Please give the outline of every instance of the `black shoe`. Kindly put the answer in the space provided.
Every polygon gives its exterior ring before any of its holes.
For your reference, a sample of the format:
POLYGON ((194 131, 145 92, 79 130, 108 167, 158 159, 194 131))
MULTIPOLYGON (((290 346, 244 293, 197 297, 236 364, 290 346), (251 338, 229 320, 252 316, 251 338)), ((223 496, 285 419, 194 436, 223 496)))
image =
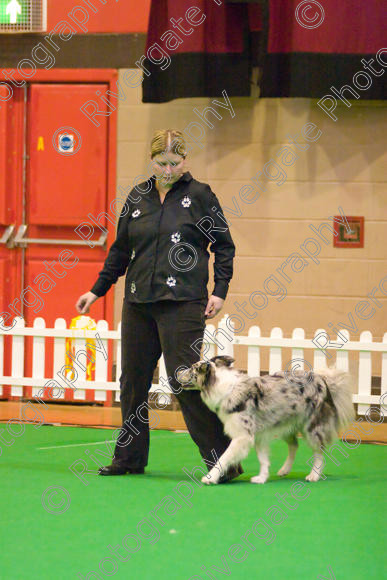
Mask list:
POLYGON ((127 473, 132 474, 144 474, 144 467, 134 468, 126 467, 121 465, 117 463, 112 464, 107 466, 100 467, 98 471, 99 475, 107 476, 116 475, 123 475, 127 473))
POLYGON ((225 483, 234 479, 243 473, 243 469, 241 465, 239 463, 237 466, 233 466, 228 469, 226 473, 222 475, 218 482, 219 484, 224 483, 225 483))
POLYGON ((137 468, 130 468, 128 469, 128 473, 133 474, 144 474, 145 472, 145 471, 144 467, 139 467, 137 468))

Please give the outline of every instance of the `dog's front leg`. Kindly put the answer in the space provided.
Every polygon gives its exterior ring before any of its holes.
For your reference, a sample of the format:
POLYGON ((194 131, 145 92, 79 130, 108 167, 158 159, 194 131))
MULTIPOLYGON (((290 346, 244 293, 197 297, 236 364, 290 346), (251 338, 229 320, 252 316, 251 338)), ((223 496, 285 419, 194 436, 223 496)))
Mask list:
POLYGON ((202 482, 209 485, 218 483, 222 473, 226 473, 229 467, 237 464, 248 455, 250 449, 253 444, 253 439, 248 436, 240 436, 232 440, 229 446, 219 459, 216 465, 210 470, 208 474, 201 479, 202 482))
MULTIPOLYGON (((220 466, 218 467, 217 468, 217 463, 209 472, 207 475, 202 477, 201 481, 206 484, 208 485, 212 484, 216 484, 219 482, 221 470, 220 466)), ((223 455, 219 460, 219 464, 222 459, 223 455)))
POLYGON ((267 481, 269 474, 270 461, 269 458, 269 450, 267 444, 261 444, 257 442, 256 445, 256 451, 257 455, 260 465, 260 471, 258 475, 251 478, 250 480, 252 483, 263 484, 267 481))

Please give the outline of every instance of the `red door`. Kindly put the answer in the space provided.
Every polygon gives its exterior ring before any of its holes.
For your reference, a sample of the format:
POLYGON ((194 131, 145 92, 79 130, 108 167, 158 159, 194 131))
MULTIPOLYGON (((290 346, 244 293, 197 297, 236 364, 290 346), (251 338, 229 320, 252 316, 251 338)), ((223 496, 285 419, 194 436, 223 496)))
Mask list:
MULTIPOLYGON (((98 91, 106 92, 109 84, 37 83, 24 89, 23 114, 23 128, 20 132, 24 150, 14 171, 19 174, 20 187, 14 189, 12 196, 16 206, 16 227, 13 248, 5 249, 0 272, 5 281, 7 270, 18 275, 10 286, 15 295, 5 300, 14 300, 14 310, 23 316, 29 327, 37 316, 45 318, 46 326, 53 326, 55 318, 65 318, 68 326, 77 313, 74 305, 80 294, 90 290, 106 256, 106 232, 114 230, 114 218, 108 210, 108 117, 99 116, 101 126, 95 127, 79 108, 98 91), (83 222, 93 223, 94 231, 88 242, 74 231, 83 222)), ((95 320, 108 319, 107 301, 112 299, 112 292, 108 298, 99 299, 93 307, 92 315, 95 320)), ((27 340, 26 375, 31 376, 31 343, 27 340)), ((0 216, 3 232, 10 222, 3 205, 0 209, 0 216)), ((46 377, 52 376, 52 356, 49 348, 47 354, 51 364, 46 364, 46 377)), ((30 389, 24 388, 24 395, 30 395, 30 389)), ((65 399, 73 399, 71 390, 65 399)), ((88 399, 92 398, 92 393, 88 393, 88 399)), ((0 167, 3 162, 0 154, 0 167)))
POLYGON ((11 321, 11 313, 8 313, 7 306, 13 297, 10 276, 10 272, 16 269, 15 255, 7 249, 7 243, 11 236, 14 226, 16 218, 15 213, 15 204, 13 199, 7 198, 7 182, 10 173, 7 161, 7 149, 12 145, 7 141, 7 136, 10 132, 9 121, 13 116, 7 101, 8 92, 5 86, 0 85, 0 101, 1 105, 0 112, 0 283, 1 287, 0 298, 0 316, 3 317, 5 325, 9 325, 11 321))
MULTIPOLYGON (((23 101, 23 90, 14 88, 14 97, 10 100, 6 100, 11 93, 3 83, 0 87, 0 315, 3 320, 2 324, 6 329, 13 325, 13 320, 16 314, 12 309, 13 299, 20 293, 22 269, 21 252, 15 249, 11 249, 13 239, 18 221, 21 216, 21 182, 22 172, 17 170, 17 166, 21 163, 23 155, 23 148, 21 139, 23 120, 21 109, 23 101)), ((11 360, 9 355, 0 364, 5 375, 11 375, 11 360)), ((5 332, 4 341, 4 348, 10 353, 11 339, 5 332)), ((0 385, 0 396, 7 396, 10 392, 10 387, 0 385)))

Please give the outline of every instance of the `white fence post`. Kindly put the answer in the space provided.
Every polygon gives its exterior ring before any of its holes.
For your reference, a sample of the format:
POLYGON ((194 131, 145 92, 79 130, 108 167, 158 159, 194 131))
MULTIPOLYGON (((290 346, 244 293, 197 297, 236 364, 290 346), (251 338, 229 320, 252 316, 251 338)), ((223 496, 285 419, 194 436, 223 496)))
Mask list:
MULTIPOLYGON (((45 337, 39 336, 33 336, 33 347, 32 376, 35 378, 44 378, 45 372, 45 365, 46 361, 45 354, 45 337)), ((34 319, 33 328, 39 330, 47 328, 46 327, 45 321, 42 317, 38 317, 34 319)), ((40 388, 38 387, 32 387, 32 396, 38 396, 40 388)))
MULTIPOLYGON (((53 372, 54 378, 59 384, 63 385, 63 378, 61 384, 61 380, 57 374, 65 365, 65 353, 66 355, 65 340, 67 339, 60 337, 54 337, 54 349, 53 372)), ((63 318, 59 318, 55 320, 54 327, 57 330, 66 330, 66 320, 63 318)), ((61 393, 55 398, 60 399, 65 399, 65 391, 63 387, 61 393)))
MULTIPOLYGON (((295 364, 292 364, 288 369, 286 364, 284 367, 284 371, 286 367, 287 372, 288 370, 292 375, 292 369, 299 370, 304 370, 304 349, 300 348, 292 348, 291 361, 295 364)), ((304 329, 300 328, 295 328, 292 333, 292 337, 295 341, 300 340, 305 340, 305 333, 304 329)), ((310 369, 308 368, 305 370, 309 371, 310 369)))
MULTIPOLYGON (((282 369, 282 347, 270 347, 269 364, 269 374, 272 374, 282 369)), ((281 328, 277 327, 274 327, 271 332, 270 337, 274 339, 283 338, 283 333, 281 328)))
MULTIPOLYGON (((359 395, 371 395, 371 382, 372 370, 371 351, 360 351, 359 354, 358 392, 359 395)), ((363 331, 360 335, 359 344, 360 348, 362 343, 372 342, 372 335, 370 331, 363 331)), ((370 405, 358 403, 358 414, 365 414, 370 405)))
MULTIPOLYGON (((12 368, 11 372, 12 376, 20 378, 24 378, 24 365, 25 343, 25 336, 20 336, 14 335, 12 338, 12 368)), ((23 385, 11 385, 11 396, 23 396, 23 385)), ((25 328, 25 322, 24 318, 16 317, 15 319, 16 323, 14 327, 16 329, 25 328)))
MULTIPOLYGON (((108 341, 105 339, 100 339, 104 348, 93 351, 95 358, 95 381, 108 381, 108 358, 105 359, 103 349, 107 352, 108 352, 108 341)), ((105 402, 107 399, 107 394, 106 390, 95 390, 94 395, 95 401, 101 401, 105 402)), ((108 325, 107 321, 103 320, 99 320, 97 323, 96 334, 108 330, 108 325)))
MULTIPOLYGON (((314 351, 313 367, 315 371, 318 371, 327 368, 327 356, 329 357, 330 356, 329 360, 331 360, 333 356, 332 351, 333 350, 330 351, 328 355, 325 355, 323 350, 316 348, 314 351)), ((317 329, 314 336, 315 337, 321 332, 325 333, 326 331, 323 329, 317 329)))
MULTIPOLYGON (((247 373, 251 376, 260 376, 260 346, 248 346, 247 363, 247 373)), ((259 326, 253 326, 249 328, 248 335, 250 337, 261 337, 261 332, 259 326)))
MULTIPOLYGON (((345 342, 344 346, 336 351, 336 368, 344 371, 348 373, 349 367, 349 359, 348 350, 345 349, 345 342)), ((339 332, 347 339, 347 343, 350 339, 350 336, 348 331, 345 329, 343 329, 339 332)), ((340 343, 342 340, 338 334, 335 340, 340 343)))
POLYGON ((218 347, 217 355, 227 355, 233 357, 234 353, 233 340, 234 342, 234 331, 232 325, 227 326, 228 315, 226 314, 220 321, 218 327, 219 331, 216 336, 216 339, 222 344, 223 348, 218 347))
POLYGON ((207 361, 215 356, 216 356, 216 348, 215 343, 211 342, 208 341, 209 334, 213 337, 215 330, 216 332, 216 327, 212 324, 207 324, 206 327, 204 334, 204 350, 202 356, 204 356, 207 361))
MULTIPOLYGON (((164 391, 163 392, 166 398, 163 404, 170 404, 171 400, 171 396, 170 395, 172 392, 169 385, 168 376, 163 355, 161 355, 159 362, 159 383, 156 387, 156 389, 152 388, 151 390, 154 391, 157 389, 158 392, 164 391), (162 378, 165 384, 161 384, 160 378, 162 378)), ((159 397, 159 395, 156 396, 159 397)))
MULTIPOLYGON (((78 381, 85 381, 86 377, 88 360, 86 356, 82 355, 80 360, 80 364, 73 363, 74 372, 76 373, 76 379, 73 384, 77 387, 78 381)), ((81 351, 86 351, 86 338, 73 338, 75 347, 74 348, 74 355, 75 361, 77 361, 78 354, 81 351)), ((74 400, 79 400, 86 401, 86 390, 84 389, 77 388, 74 391, 74 400)), ((75 329, 71 329, 74 331, 75 329)))

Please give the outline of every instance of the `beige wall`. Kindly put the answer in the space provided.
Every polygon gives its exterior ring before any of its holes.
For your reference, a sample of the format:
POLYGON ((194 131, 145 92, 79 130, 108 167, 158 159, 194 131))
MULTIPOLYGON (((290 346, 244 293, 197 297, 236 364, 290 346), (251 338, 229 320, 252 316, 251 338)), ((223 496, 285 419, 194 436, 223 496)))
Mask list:
MULTIPOLYGON (((354 312, 355 307, 387 273, 387 199, 386 182, 387 152, 386 141, 387 127, 386 106, 381 102, 364 101, 354 103, 350 109, 344 106, 335 109, 338 119, 335 123, 316 105, 316 101, 307 99, 263 99, 233 98, 234 119, 225 108, 215 106, 223 120, 210 116, 214 129, 207 127, 202 149, 196 144, 189 156, 189 169, 197 179, 210 184, 232 224, 231 231, 237 250, 234 275, 223 311, 215 321, 225 314, 238 314, 235 302, 249 301, 249 295, 256 290, 264 290, 264 280, 274 273, 286 288, 287 296, 282 302, 269 295, 269 305, 259 312, 248 306, 248 312, 258 314, 251 322, 242 314, 247 329, 251 324, 258 324, 266 336, 273 326, 280 326, 288 337, 295 327, 304 327, 309 338, 317 328, 327 328, 328 323, 346 322, 351 311, 359 331, 370 330, 379 341, 387 327, 387 296, 378 291, 381 306, 369 320, 362 320, 354 312), (328 233, 329 246, 321 242, 320 265, 312 262, 300 273, 292 272, 288 266, 285 271, 293 279, 291 283, 284 281, 276 270, 292 252, 300 251, 299 246, 309 237, 318 238, 309 227, 309 223, 316 226, 338 212, 338 206, 342 206, 345 215, 365 216, 365 247, 361 249, 333 249, 332 234, 328 233), (300 135, 302 127, 310 121, 323 133, 307 150, 297 152, 298 158, 292 166, 284 167, 288 179, 280 186, 266 180, 266 191, 252 204, 243 203, 237 194, 243 185, 252 184, 251 179, 271 159, 278 160, 277 151, 284 145, 290 146, 287 135, 300 135), (242 213, 241 217, 232 217, 224 208, 233 208, 233 195, 237 199, 242 213)), ((211 104, 211 99, 180 99, 164 104, 142 104, 141 89, 125 88, 127 99, 120 104, 118 122, 118 160, 117 185, 129 186, 138 174, 144 173, 148 162, 149 141, 155 129, 174 128, 185 130, 191 121, 201 122, 192 110, 195 106, 201 111, 211 104)), ((119 321, 123 288, 123 279, 117 284, 115 316, 119 321)))

